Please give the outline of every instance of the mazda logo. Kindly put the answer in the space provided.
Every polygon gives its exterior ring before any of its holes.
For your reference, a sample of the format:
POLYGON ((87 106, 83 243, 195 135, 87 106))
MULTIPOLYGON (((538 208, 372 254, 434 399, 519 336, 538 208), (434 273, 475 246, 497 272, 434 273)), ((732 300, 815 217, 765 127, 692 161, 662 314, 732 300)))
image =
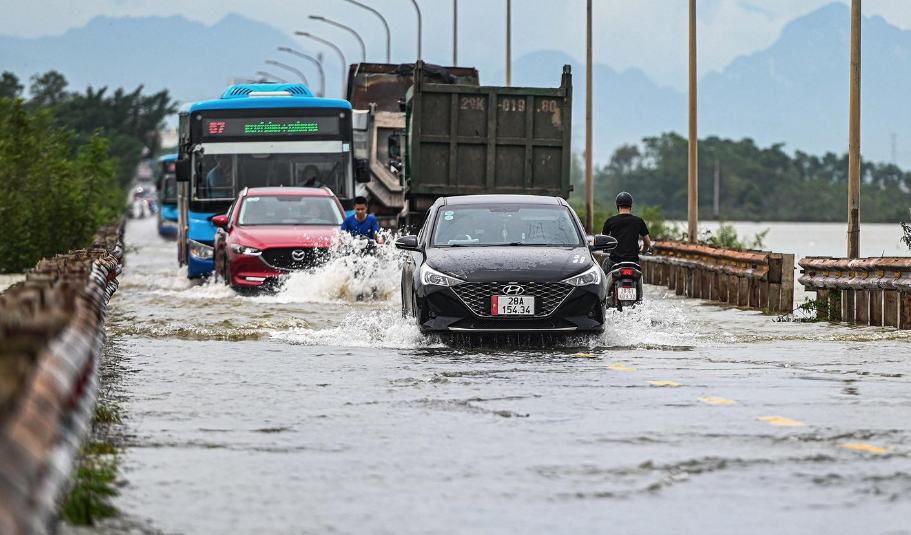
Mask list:
POLYGON ((293 260, 299 262, 304 260, 306 256, 306 251, 302 249, 297 249, 299 250, 294 250, 291 254, 292 261, 293 260))
POLYGON ((525 288, 521 286, 515 285, 508 285, 501 288, 504 295, 520 295, 525 293, 525 288))

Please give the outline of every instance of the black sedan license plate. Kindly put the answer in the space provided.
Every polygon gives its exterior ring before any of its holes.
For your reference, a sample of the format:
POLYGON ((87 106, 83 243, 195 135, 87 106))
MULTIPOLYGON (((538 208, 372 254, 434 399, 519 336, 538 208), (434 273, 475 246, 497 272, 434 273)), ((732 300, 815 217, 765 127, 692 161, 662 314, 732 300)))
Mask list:
POLYGON ((492 298, 492 304, 491 313, 495 316, 533 316, 535 312, 534 307, 534 296, 526 296, 494 295, 492 298))

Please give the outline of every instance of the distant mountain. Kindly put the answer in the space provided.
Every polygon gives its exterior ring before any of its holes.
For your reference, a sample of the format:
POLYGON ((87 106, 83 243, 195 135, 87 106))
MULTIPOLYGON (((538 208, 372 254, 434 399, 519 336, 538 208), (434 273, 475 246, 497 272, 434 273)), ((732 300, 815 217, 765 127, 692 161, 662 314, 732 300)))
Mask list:
MULTIPOLYGON (((85 27, 71 30, 60 36, 25 39, 0 37, 0 70, 11 70, 25 80, 33 74, 57 68, 76 89, 103 85, 133 87, 143 83, 150 91, 166 87, 182 102, 210 98, 219 94, 230 79, 247 77, 264 68, 264 57, 285 61, 305 71, 315 85, 315 74, 307 63, 275 50, 281 45, 304 50, 307 45, 272 26, 232 14, 210 27, 181 17, 95 18, 85 27)), ((847 148, 849 61, 849 8, 838 2, 790 22, 772 47, 737 59, 719 73, 710 73, 702 79, 699 92, 700 136, 751 137, 762 145, 783 142, 788 149, 819 154, 826 151, 844 152, 847 148)), ((880 161, 891 160, 891 134, 897 134, 899 163, 911 168, 911 31, 903 31, 877 16, 863 19, 862 145, 865 158, 880 161)), ((686 93, 657 85, 638 68, 619 72, 603 64, 594 65, 595 159, 605 164, 615 147, 666 131, 687 132, 686 93)), ((574 77, 574 150, 584 149, 584 64, 562 52, 543 50, 520 57, 513 66, 514 85, 558 86, 562 64, 572 64, 574 77)), ((334 57, 327 58, 328 94, 339 95, 340 79, 334 57)), ((503 73, 481 69, 483 84, 503 80, 503 73)), ((274 73, 292 80, 295 75, 278 70, 274 73)))
MULTIPOLYGON (((143 83, 150 91, 166 88, 182 102, 217 97, 230 79, 252 76, 257 70, 275 70, 263 64, 265 58, 275 59, 296 65, 302 63, 292 56, 275 51, 280 45, 299 49, 301 44, 274 27, 235 15, 229 15, 214 25, 209 26, 179 17, 116 18, 100 17, 93 19, 84 27, 71 30, 60 36, 23 39, 0 37, 0 70, 11 70, 25 81, 34 74, 56 69, 66 76, 72 89, 82 90, 88 86, 123 86, 131 88, 143 83)), ((286 72, 274 72, 279 76, 294 80, 294 75, 286 72)), ((333 87, 338 88, 341 79, 329 81, 333 87)))
MULTIPOLYGON (((843 152, 847 151, 850 61, 850 10, 845 4, 832 4, 791 22, 786 26, 777 42, 767 49, 735 60, 721 72, 707 75, 700 84, 700 133, 734 137, 750 136, 763 144, 785 142, 788 148, 813 153, 828 151, 843 152)), ((877 161, 891 161, 891 134, 897 134, 899 163, 911 168, 911 31, 903 31, 878 16, 862 20, 862 90, 862 150, 865 158, 877 161)))
MULTIPOLYGON (((765 50, 737 58, 721 72, 705 75, 699 85, 699 137, 714 135, 733 138, 751 137, 762 145, 784 142, 787 149, 819 154, 829 151, 842 153, 847 151, 848 125, 850 39, 850 9, 842 3, 834 3, 793 21, 786 26, 777 42, 765 50)), ((896 134, 898 163, 904 168, 911 168, 911 31, 903 31, 879 17, 862 19, 862 148, 864 157, 876 161, 892 161, 892 135, 896 134)), ((616 146, 666 131, 687 132, 687 95, 672 88, 658 86, 636 68, 620 73, 607 66, 595 64, 593 78, 595 159, 605 163, 616 146)), ((584 148, 584 65, 561 52, 541 51, 522 57, 514 66, 513 77, 517 85, 556 85, 559 81, 559 66, 567 63, 573 66, 575 93, 574 126, 577 152, 584 148)))

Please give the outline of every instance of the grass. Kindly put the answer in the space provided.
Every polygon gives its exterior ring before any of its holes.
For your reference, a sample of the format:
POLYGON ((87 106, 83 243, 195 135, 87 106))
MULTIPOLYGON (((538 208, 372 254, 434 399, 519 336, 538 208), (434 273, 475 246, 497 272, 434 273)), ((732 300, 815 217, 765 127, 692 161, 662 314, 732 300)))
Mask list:
MULTIPOLYGON (((110 500, 120 494, 115 485, 117 473, 119 447, 108 441, 89 439, 83 446, 78 464, 72 476, 72 487, 60 515, 70 524, 78 526, 94 526, 98 520, 118 515, 110 500)), ((95 409, 94 424, 116 424, 122 421, 119 409, 115 406, 98 403, 95 409)))
POLYGON ((103 404, 98 404, 95 409, 94 422, 99 423, 109 424, 120 423, 122 421, 119 409, 117 407, 103 404))
POLYGON ((73 485, 61 515, 72 525, 93 526, 97 520, 114 516, 118 513, 109 500, 120 493, 114 485, 117 475, 117 458, 102 458, 92 455, 85 455, 73 475, 73 485))

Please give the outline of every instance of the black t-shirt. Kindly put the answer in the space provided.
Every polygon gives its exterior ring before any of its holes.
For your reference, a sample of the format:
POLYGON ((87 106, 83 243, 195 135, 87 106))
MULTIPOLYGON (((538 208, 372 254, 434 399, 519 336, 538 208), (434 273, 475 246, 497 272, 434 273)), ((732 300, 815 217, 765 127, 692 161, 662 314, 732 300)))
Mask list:
POLYGON ((607 219, 603 227, 602 234, 612 236, 617 239, 618 245, 610 254, 610 259, 613 263, 624 262, 639 262, 639 237, 650 234, 647 226, 643 219, 632 214, 618 214, 607 219))

